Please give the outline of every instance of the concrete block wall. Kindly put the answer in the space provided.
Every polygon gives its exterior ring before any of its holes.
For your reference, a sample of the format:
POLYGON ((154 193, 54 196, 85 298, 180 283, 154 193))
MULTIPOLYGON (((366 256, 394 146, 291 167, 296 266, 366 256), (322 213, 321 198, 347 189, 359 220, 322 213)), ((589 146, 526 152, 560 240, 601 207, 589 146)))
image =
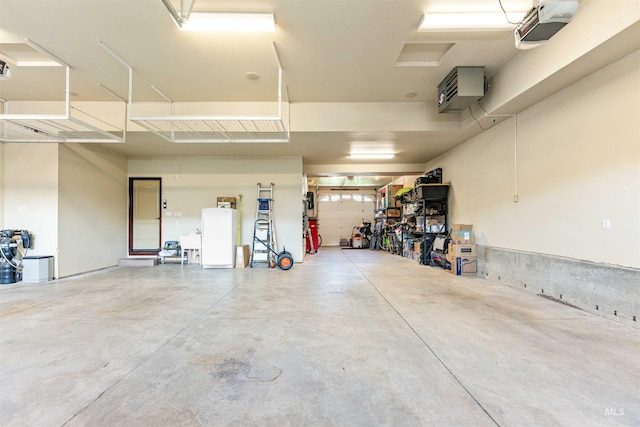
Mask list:
POLYGON ((501 282, 511 286, 523 288, 528 291, 616 321, 634 326, 640 326, 640 269, 610 265, 562 257, 477 245, 478 261, 478 275, 484 278, 501 282))

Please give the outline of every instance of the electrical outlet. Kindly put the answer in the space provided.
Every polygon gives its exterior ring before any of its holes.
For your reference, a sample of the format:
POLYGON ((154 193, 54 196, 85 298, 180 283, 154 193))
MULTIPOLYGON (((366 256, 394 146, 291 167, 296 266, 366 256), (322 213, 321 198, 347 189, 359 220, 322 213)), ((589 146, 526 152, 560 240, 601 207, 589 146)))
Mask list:
POLYGON ((165 216, 170 217, 168 216, 172 216, 172 212, 167 211, 166 213, 165 211, 165 216))
POLYGON ((610 219, 603 219, 602 223, 602 227, 604 230, 608 230, 611 229, 611 223, 610 219))
POLYGON ((173 215, 177 217, 179 217, 183 214, 180 212, 174 212, 173 215))

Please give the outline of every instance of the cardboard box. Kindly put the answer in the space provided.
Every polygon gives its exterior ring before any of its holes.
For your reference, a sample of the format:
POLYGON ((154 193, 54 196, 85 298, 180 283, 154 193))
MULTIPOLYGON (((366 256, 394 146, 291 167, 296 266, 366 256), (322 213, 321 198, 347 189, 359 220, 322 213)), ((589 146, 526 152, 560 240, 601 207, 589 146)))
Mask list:
POLYGON ((474 244, 474 242, 472 227, 474 226, 467 224, 454 224, 451 233, 451 239, 456 243, 474 244))
POLYGON ((453 256, 460 257, 460 256, 473 257, 477 256, 476 249, 476 244, 466 244, 462 243, 458 244, 453 244, 450 242, 448 246, 448 250, 447 252, 453 256))
POLYGON ((236 207, 236 198, 234 197, 217 197, 217 207, 220 208, 228 208, 235 209, 236 207))
POLYGON ((385 207, 392 207, 399 208, 402 206, 400 200, 395 200, 395 194, 404 187, 401 185, 386 185, 385 203, 385 207))
POLYGON ((387 208, 387 217, 400 217, 401 215, 401 210, 398 208, 387 208))
POLYGON ((445 270, 447 270, 451 273, 453 273, 452 268, 452 264, 455 264, 455 256, 449 253, 446 253, 445 256, 445 270))
POLYGON ((477 275, 477 257, 475 256, 470 257, 464 256, 457 257, 451 254, 446 254, 446 261, 445 269, 451 273, 455 275, 468 275, 473 276, 477 275))
POLYGON ((236 261, 235 268, 246 268, 250 261, 250 245, 240 245, 242 246, 237 246, 236 261))

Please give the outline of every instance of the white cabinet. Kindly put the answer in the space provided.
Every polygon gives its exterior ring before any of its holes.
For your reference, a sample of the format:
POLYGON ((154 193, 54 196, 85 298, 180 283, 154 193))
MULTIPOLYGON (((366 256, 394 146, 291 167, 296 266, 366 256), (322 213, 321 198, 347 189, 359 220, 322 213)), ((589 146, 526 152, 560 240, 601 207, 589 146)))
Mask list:
POLYGON ((202 209, 201 240, 201 264, 203 268, 233 268, 235 265, 235 261, 237 242, 237 230, 238 226, 236 210, 227 208, 207 208, 202 209))

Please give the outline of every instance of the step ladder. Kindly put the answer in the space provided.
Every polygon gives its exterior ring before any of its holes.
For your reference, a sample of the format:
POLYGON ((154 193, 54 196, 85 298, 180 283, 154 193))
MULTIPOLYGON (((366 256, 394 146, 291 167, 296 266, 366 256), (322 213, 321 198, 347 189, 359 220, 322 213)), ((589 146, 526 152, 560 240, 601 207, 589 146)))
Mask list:
POLYGON ((257 183, 257 198, 256 217, 254 227, 250 267, 257 263, 266 263, 270 268, 276 265, 278 249, 273 217, 273 197, 274 183, 271 183, 269 187, 263 187, 261 183, 257 183))

